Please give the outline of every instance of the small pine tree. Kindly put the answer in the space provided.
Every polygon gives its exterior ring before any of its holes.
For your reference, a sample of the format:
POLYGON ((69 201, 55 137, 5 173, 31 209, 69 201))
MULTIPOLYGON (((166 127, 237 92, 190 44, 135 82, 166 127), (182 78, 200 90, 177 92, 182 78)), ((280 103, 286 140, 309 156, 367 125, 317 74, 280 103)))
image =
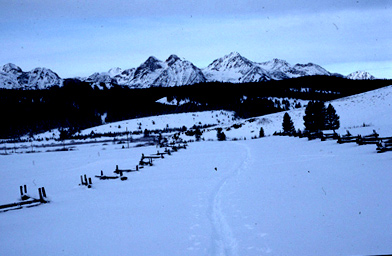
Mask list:
POLYGON ((260 138, 265 137, 265 135, 263 127, 261 127, 259 132, 259 136, 260 138))
POLYGON ((284 114, 282 126, 283 130, 283 133, 290 134, 296 133, 295 132, 295 128, 292 120, 289 114, 287 112, 284 114))
POLYGON ((224 132, 222 132, 222 128, 218 128, 217 131, 217 137, 218 141, 222 141, 226 140, 226 136, 224 132))
POLYGON ((196 141, 200 141, 202 133, 199 128, 196 128, 195 132, 194 133, 196 141))
POLYGON ((340 118, 337 114, 335 108, 330 104, 329 104, 326 110, 326 117, 325 124, 325 128, 329 130, 334 130, 339 129, 340 125, 340 118))

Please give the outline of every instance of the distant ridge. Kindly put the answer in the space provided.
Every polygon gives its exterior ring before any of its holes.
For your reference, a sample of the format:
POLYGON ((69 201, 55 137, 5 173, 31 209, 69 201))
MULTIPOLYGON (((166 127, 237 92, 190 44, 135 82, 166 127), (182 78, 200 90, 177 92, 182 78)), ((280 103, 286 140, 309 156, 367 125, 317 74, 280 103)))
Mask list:
MULTIPOLYGON (((164 62, 152 56, 150 57, 138 67, 123 70, 120 68, 113 68, 106 72, 97 72, 88 77, 80 78, 76 78, 100 89, 109 88, 116 84, 125 87, 134 88, 167 87, 189 85, 206 82, 222 82, 239 83, 256 82, 294 78, 306 76, 322 75, 327 76, 342 76, 339 74, 332 74, 317 64, 312 63, 291 65, 287 61, 276 58, 262 63, 254 62, 244 57, 237 52, 231 52, 231 53, 215 60, 205 68, 201 69, 197 67, 189 61, 172 54, 164 62)), ((24 72, 21 68, 14 64, 8 63, 1 68, 0 75, 0 88, 7 89, 46 89, 56 86, 62 86, 64 80, 51 70, 46 68, 36 68, 28 72, 24 72)), ((349 79, 362 80, 376 79, 375 77, 365 71, 356 71, 345 77, 349 79)))

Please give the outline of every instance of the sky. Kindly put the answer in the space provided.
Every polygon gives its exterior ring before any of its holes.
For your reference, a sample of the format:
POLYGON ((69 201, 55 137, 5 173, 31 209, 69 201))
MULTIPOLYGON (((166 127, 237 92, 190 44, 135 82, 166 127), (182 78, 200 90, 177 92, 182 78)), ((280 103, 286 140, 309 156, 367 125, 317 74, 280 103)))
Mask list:
POLYGON ((320 65, 330 71, 345 75, 358 70, 366 70, 378 78, 392 78, 392 1, 388 0, 261 0, 239 0, 235 1, 219 0, 113 0, 109 1, 97 0, 0 0, 0 64, 13 63, 28 71, 36 67, 50 68, 62 78, 88 76, 95 72, 103 72, 115 67, 126 69, 139 66, 151 55, 163 61, 173 53, 190 61, 200 68, 204 68, 214 60, 235 51, 254 62, 262 62, 277 58, 285 60, 292 64, 313 62, 320 65))

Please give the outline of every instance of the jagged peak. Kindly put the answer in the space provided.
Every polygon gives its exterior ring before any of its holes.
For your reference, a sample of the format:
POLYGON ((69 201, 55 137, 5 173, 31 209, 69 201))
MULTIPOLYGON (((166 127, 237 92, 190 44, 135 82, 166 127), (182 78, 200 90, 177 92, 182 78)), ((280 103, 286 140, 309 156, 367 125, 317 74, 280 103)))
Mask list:
POLYGON ((376 79, 375 77, 368 72, 366 71, 361 70, 353 72, 348 75, 347 76, 348 79, 359 80, 371 80, 376 79))
POLYGON ((156 62, 160 62, 160 60, 158 60, 155 56, 151 56, 144 62, 147 63, 156 62))
POLYGON ((168 62, 172 60, 180 60, 180 59, 177 55, 173 54, 171 55, 170 55, 168 59, 165 61, 168 62))
POLYGON ((217 70, 221 68, 222 67, 228 68, 244 66, 250 67, 253 66, 253 62, 242 56, 237 52, 231 52, 231 53, 215 60, 207 67, 213 70, 217 70))
POLYGON ((37 67, 33 69, 29 72, 46 72, 50 71, 48 72, 53 72, 53 71, 47 68, 43 67, 37 67))
POLYGON ((113 77, 119 74, 124 70, 120 69, 122 68, 117 67, 109 69, 107 73, 112 77, 113 77))
POLYGON ((48 74, 56 76, 57 78, 61 78, 56 74, 58 73, 56 73, 50 69, 43 67, 37 67, 30 71, 30 74, 35 74, 48 75, 48 74))
POLYGON ((314 66, 319 67, 319 65, 312 63, 308 62, 310 63, 304 64, 299 63, 295 64, 295 66, 300 67, 307 67, 314 66))
POLYGON ((168 59, 165 61, 169 66, 180 60, 181 60, 177 55, 173 54, 171 55, 170 55, 168 59))
POLYGON ((138 72, 142 69, 144 69, 146 68, 153 71, 154 70, 162 68, 162 66, 161 61, 156 58, 157 57, 151 56, 142 64, 142 65, 137 68, 138 72))
POLYGON ((271 61, 272 63, 277 64, 282 64, 287 66, 290 64, 285 60, 280 59, 276 58, 273 58, 271 61))
POLYGON ((12 63, 8 63, 4 65, 3 64, 2 70, 3 72, 10 73, 21 73, 22 71, 22 69, 18 66, 12 63))
POLYGON ((232 58, 235 57, 242 57, 242 55, 235 51, 232 52, 225 56, 226 57, 232 58))

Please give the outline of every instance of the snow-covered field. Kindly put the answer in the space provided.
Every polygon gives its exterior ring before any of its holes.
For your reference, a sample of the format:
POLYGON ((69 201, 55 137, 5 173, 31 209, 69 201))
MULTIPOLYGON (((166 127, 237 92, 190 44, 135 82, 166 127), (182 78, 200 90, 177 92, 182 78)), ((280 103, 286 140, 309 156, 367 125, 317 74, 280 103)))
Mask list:
MULTIPOLYGON (((125 169, 134 168, 143 153, 147 155, 157 152, 157 147, 135 147, 121 149, 121 145, 96 143, 76 146, 75 151, 0 155, 0 205, 18 201, 20 185, 26 184, 30 195, 38 198, 37 188, 44 186, 51 203, 0 213, 0 255, 367 255, 388 254, 392 253, 392 194, 391 153, 377 154, 374 145, 338 144, 334 141, 309 140, 289 137, 269 137, 253 140, 249 139, 262 125, 268 135, 281 128, 283 112, 245 122, 241 128, 225 131, 228 137, 243 136, 248 140, 218 142, 210 141, 190 143, 188 147, 156 161, 152 167, 146 167, 137 172, 126 173, 128 180, 99 180, 95 177, 102 169, 105 175, 112 175, 116 165, 125 169), (91 189, 79 185, 82 174, 92 177, 93 185, 91 189)), ((383 136, 392 135, 391 106, 392 88, 388 87, 372 92, 332 103, 341 117, 342 132, 349 128, 352 133, 366 134, 375 129, 383 136)), ((297 128, 302 128, 302 110, 291 110, 290 114, 297 128)), ((187 125, 178 118, 161 122, 166 126, 187 125)), ((205 131, 204 136, 216 137, 216 131, 205 131)), ((197 116, 188 115, 192 123, 197 116)), ((227 126, 231 126, 232 119, 228 117, 227 126)), ((160 118, 152 118, 157 126, 160 118)), ((199 122, 207 123, 204 116, 199 122)))

